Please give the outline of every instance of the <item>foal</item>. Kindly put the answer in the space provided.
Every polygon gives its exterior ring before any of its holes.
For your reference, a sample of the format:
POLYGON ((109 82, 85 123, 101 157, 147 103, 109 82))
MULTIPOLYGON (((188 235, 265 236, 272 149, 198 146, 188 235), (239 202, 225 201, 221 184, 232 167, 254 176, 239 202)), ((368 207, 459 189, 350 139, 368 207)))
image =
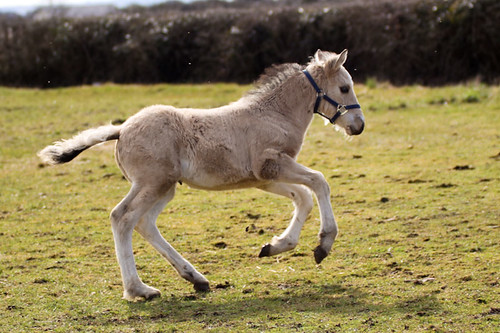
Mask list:
POLYGON ((262 248, 259 257, 272 256, 292 249, 297 245, 301 229, 313 206, 313 201, 309 188, 315 194, 319 205, 321 221, 318 246, 314 252, 316 262, 320 263, 329 253, 338 231, 330 201, 330 189, 323 175, 295 162, 314 113, 318 113, 349 135, 359 135, 364 129, 364 117, 354 92, 352 79, 343 66, 347 56, 347 49, 338 54, 318 50, 308 65, 286 64, 269 68, 251 92, 234 103, 214 109, 177 109, 171 106, 156 105, 145 108, 118 126, 109 125, 87 130, 68 140, 60 141, 42 150, 38 156, 49 165, 69 162, 83 151, 100 142, 116 140, 116 161, 124 175, 132 184, 129 192, 110 214, 117 258, 121 269, 125 299, 145 298, 149 299, 160 295, 160 291, 143 283, 137 273, 132 246, 132 234, 134 229, 167 259, 183 278, 193 283, 195 291, 209 290, 209 282, 162 237, 156 225, 157 217, 174 195, 176 184, 182 182, 194 188, 209 190, 221 190, 254 187, 290 198, 295 206, 294 215, 287 229, 262 248))

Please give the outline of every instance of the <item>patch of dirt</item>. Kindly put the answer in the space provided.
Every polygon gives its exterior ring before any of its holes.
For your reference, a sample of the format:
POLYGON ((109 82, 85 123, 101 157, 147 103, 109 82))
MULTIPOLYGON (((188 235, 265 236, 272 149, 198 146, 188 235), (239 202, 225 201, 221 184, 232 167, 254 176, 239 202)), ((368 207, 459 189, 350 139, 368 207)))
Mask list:
POLYGON ((471 165, 456 165, 453 169, 453 170, 457 170, 461 171, 466 170, 473 170, 476 168, 471 165))
POLYGON ((228 246, 227 245, 225 242, 221 241, 222 242, 218 242, 214 244, 215 247, 220 249, 224 249, 228 246))
POLYGON ((450 183, 444 183, 440 184, 432 187, 435 188, 447 188, 456 187, 457 185, 450 183))
POLYGON ((227 289, 232 287, 232 285, 227 281, 226 281, 222 284, 220 283, 215 286, 216 289, 227 289))

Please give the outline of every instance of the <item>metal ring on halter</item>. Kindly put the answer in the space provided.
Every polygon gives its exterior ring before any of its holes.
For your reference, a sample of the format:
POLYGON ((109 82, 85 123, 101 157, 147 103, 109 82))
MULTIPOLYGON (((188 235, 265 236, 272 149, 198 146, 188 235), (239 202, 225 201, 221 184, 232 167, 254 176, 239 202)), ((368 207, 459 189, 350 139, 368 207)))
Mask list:
POLYGON ((348 110, 345 105, 341 105, 339 104, 337 108, 337 111, 340 112, 341 117, 342 116, 348 112, 349 112, 349 108, 348 110))

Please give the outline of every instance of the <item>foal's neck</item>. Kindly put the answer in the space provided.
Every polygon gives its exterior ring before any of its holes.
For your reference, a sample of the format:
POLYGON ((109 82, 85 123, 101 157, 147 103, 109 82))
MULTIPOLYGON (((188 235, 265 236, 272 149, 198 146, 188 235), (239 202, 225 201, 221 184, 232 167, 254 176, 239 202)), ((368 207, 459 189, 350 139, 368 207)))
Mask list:
POLYGON ((276 89, 274 93, 267 96, 265 103, 270 103, 272 111, 284 115, 287 120, 292 123, 298 128, 305 132, 311 122, 313 115, 313 107, 315 99, 315 92, 309 85, 305 76, 301 75, 294 75, 287 80, 280 86, 276 89))

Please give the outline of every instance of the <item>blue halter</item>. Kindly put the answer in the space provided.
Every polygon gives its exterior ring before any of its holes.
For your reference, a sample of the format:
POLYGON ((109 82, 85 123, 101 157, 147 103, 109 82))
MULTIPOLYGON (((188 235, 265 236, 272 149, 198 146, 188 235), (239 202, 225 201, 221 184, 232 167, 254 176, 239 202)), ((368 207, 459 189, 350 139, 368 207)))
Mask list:
POLYGON ((314 112, 327 119, 333 124, 334 124, 337 119, 341 116, 348 112, 349 110, 354 109, 361 108, 360 104, 343 105, 338 103, 330 97, 320 89, 314 80, 311 75, 307 70, 302 70, 315 90, 317 95, 314 107, 314 112), (337 112, 331 118, 320 112, 318 110, 322 99, 324 99, 336 108, 337 108, 337 112))

